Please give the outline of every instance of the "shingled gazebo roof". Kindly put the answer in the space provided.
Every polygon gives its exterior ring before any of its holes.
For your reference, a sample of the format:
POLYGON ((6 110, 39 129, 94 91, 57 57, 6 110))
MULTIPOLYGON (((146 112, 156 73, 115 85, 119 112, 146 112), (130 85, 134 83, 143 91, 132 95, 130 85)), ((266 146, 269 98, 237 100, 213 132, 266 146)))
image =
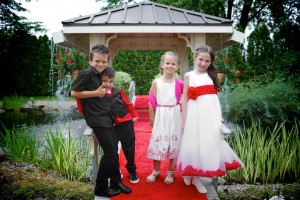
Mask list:
POLYGON ((232 26, 234 21, 226 19, 183 9, 161 4, 155 3, 151 1, 142 1, 142 2, 126 6, 83 16, 81 16, 62 21, 63 27, 63 33, 66 37, 67 41, 63 42, 65 46, 76 46, 79 48, 89 50, 89 34, 94 33, 105 33, 108 37, 114 33, 122 34, 123 33, 172 33, 177 34, 206 33, 206 43, 211 46, 216 50, 237 43, 241 43, 244 35, 234 30, 232 26), (235 32, 235 38, 228 40, 233 34, 235 32), (75 37, 71 34, 80 34, 75 37), (75 42, 77 44, 71 44, 75 42))
POLYGON ((78 17, 62 21, 63 26, 63 30, 58 32, 53 33, 53 37, 54 43, 73 48, 89 51, 92 46, 98 43, 105 44, 110 47, 112 54, 112 61, 118 50, 174 50, 179 53, 181 62, 183 66, 188 66, 188 47, 193 51, 197 46, 205 44, 210 45, 215 51, 235 44, 243 43, 244 37, 244 33, 234 30, 233 25, 233 21, 227 19, 205 14, 148 1, 142 1, 142 2, 92 14, 78 17))
POLYGON ((99 26, 103 25, 108 26, 123 26, 134 25, 157 26, 161 25, 182 26, 225 26, 229 26, 231 29, 233 21, 226 19, 213 16, 205 14, 182 9, 161 4, 156 3, 149 1, 144 1, 137 4, 129 5, 123 7, 101 12, 75 18, 63 21, 62 23, 65 27, 74 26, 99 26))

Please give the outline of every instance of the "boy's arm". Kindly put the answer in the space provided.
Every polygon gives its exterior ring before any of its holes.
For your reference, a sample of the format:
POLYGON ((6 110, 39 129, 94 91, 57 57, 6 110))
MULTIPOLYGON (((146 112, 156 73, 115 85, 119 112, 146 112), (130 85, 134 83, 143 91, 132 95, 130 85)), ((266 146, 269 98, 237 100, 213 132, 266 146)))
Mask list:
POLYGON ((97 90, 91 91, 76 91, 72 90, 71 93, 71 97, 79 99, 87 98, 98 97, 104 97, 104 96, 106 93, 106 88, 105 90, 103 83, 97 90))
POLYGON ((120 87, 119 90, 120 88, 121 98, 122 100, 129 113, 130 113, 133 118, 134 118, 138 117, 138 113, 135 108, 133 104, 133 103, 130 102, 125 93, 120 87))

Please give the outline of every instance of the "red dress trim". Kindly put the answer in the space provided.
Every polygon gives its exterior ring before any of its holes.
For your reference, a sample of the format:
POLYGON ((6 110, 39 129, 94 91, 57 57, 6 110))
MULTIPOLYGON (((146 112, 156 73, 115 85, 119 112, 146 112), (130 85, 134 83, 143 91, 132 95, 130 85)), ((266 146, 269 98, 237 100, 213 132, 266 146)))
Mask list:
POLYGON ((214 87, 214 85, 205 85, 203 86, 193 87, 189 87, 188 90, 188 98, 191 99, 196 100, 198 96, 209 94, 217 94, 217 90, 214 87))
POLYGON ((199 176, 212 178, 217 177, 224 176, 228 170, 234 170, 242 167, 241 163, 240 163, 235 160, 231 163, 225 162, 226 171, 220 169, 214 170, 209 170, 205 171, 201 169, 196 169, 194 168, 190 165, 182 169, 182 166, 181 162, 178 168, 179 173, 183 176, 199 176))

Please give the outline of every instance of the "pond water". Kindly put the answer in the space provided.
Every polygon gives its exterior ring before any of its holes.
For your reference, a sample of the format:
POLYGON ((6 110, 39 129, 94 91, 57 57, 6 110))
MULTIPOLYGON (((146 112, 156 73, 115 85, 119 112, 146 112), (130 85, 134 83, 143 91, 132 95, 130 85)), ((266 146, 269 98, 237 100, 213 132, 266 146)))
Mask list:
POLYGON ((67 134, 70 129, 72 137, 81 137, 83 132, 87 127, 86 123, 83 116, 75 109, 56 108, 54 109, 50 109, 29 111, 23 112, 25 111, 7 111, 0 114, 0 123, 1 125, 0 130, 1 134, 5 134, 4 126, 7 130, 11 130, 14 128, 27 127, 31 131, 36 131, 38 138, 43 138, 47 130, 55 131, 58 127, 63 133, 67 134))

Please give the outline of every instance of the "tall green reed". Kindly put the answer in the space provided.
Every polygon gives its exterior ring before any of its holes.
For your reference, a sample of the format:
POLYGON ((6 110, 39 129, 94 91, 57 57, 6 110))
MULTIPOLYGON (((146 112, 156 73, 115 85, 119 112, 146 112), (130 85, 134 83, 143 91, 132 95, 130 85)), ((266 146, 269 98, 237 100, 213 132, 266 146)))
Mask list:
POLYGON ((70 134, 70 128, 68 131, 68 136, 65 138, 60 129, 57 129, 55 133, 51 130, 46 131, 46 135, 45 137, 46 141, 45 148, 49 154, 45 153, 44 159, 49 161, 50 167, 57 171, 70 180, 75 180, 79 181, 85 179, 87 175, 90 159, 88 155, 88 148, 85 148, 84 143, 82 140, 71 139, 70 134))
POLYGON ((266 183, 274 183, 277 181, 282 181, 289 176, 290 177, 299 178, 299 153, 300 149, 299 140, 299 121, 295 119, 295 124, 291 130, 287 131, 285 127, 285 122, 279 125, 277 124, 272 130, 268 128, 262 128, 259 123, 253 122, 252 123, 251 127, 242 129, 238 127, 234 132, 234 136, 230 137, 228 141, 244 163, 244 168, 227 173, 227 178, 235 178, 237 181, 253 183, 257 182, 266 183))
POLYGON ((7 157, 13 160, 17 161, 37 164, 40 161, 38 153, 40 143, 37 139, 36 136, 36 132, 30 133, 28 131, 26 127, 16 128, 11 129, 13 130, 9 130, 4 127, 4 129, 5 133, 0 133, 0 146, 7 157))

